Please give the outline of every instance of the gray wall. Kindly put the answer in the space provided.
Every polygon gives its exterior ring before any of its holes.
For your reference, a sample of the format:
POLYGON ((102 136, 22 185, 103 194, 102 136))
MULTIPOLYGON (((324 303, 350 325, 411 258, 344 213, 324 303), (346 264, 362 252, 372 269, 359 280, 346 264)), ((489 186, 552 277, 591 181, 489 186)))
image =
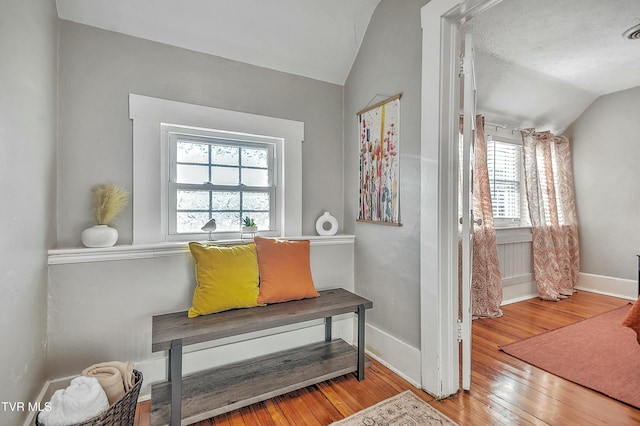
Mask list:
POLYGON ((640 122, 637 117, 640 106, 640 87, 631 89, 600 97, 577 119, 568 131, 572 134, 574 175, 580 238, 581 262, 581 272, 637 281, 637 260, 636 255, 640 254, 640 223, 637 216, 640 211, 640 167, 638 162, 640 158, 640 122))
MULTIPOLYGON (((56 64, 57 16, 54 2, 43 2, 39 0, 3 0, 0 4, 0 54, 3 59, 0 69, 0 183, 2 236, 0 240, 0 342, 0 402, 34 402, 45 381, 45 356, 47 293, 47 249, 53 244, 55 187, 56 89, 56 64)), ((0 408, 0 425, 22 424, 28 412, 13 412, 0 408)))
MULTIPOLYGON (((315 235, 315 220, 326 210, 331 211, 342 224, 343 198, 343 176, 342 135, 343 119, 341 86, 271 70, 61 20, 59 62, 60 121, 58 195, 58 247, 79 247, 81 230, 92 224, 89 200, 91 186, 102 183, 113 183, 132 189, 132 126, 128 116, 128 92, 172 100, 305 122, 305 141, 303 147, 303 233, 315 235)), ((130 244, 132 239, 132 211, 130 205, 115 222, 120 234, 119 244, 130 244)))
POLYGON ((344 151, 345 167, 345 231, 356 235, 355 264, 355 286, 356 292, 374 301, 374 308, 366 321, 415 348, 420 348, 420 317, 419 312, 420 280, 419 257, 420 223, 420 127, 421 37, 420 8, 429 2, 424 0, 398 1, 382 0, 372 17, 358 55, 345 85, 344 151), (358 140, 355 113, 367 106, 376 95, 392 95, 402 92, 400 127, 400 189, 401 227, 396 227, 354 222, 358 214, 358 140))
MULTIPOLYGON (((145 393, 149 384, 166 379, 166 352, 151 353, 151 317, 157 314, 186 310, 190 307, 195 283, 193 262, 187 251, 183 253, 145 259, 59 264, 50 266, 50 295, 49 320, 48 372, 51 378, 61 378, 76 375, 85 368, 96 363, 113 360, 131 360, 143 374, 145 393)), ((351 241, 343 242, 311 241, 311 268, 315 286, 319 289, 333 288, 338 285, 353 291, 353 245, 351 241)), ((185 372, 212 367, 220 363, 220 355, 212 357, 197 355, 202 360, 194 365, 192 361, 187 361, 185 372)), ((278 339, 292 343, 290 347, 299 345, 295 338, 287 337, 280 329, 278 339)), ((222 344, 218 341, 187 348, 184 353, 192 353, 194 349, 222 344)), ((255 350, 236 354, 236 359, 258 355, 255 350)), ((246 340, 247 336, 223 340, 228 347, 230 342, 246 340)), ((278 350, 283 348, 269 346, 264 342, 255 344, 278 350)), ((241 345, 234 350, 242 351, 241 345)))

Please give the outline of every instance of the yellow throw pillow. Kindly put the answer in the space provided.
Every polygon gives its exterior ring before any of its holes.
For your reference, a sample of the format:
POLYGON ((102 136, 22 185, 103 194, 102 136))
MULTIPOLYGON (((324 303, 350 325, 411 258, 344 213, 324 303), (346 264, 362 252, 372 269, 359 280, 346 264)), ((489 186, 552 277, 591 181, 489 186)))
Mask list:
POLYGON ((192 305, 188 312, 189 318, 237 308, 260 306, 257 300, 259 292, 259 281, 257 257, 255 243, 230 246, 203 245, 199 243, 191 242, 189 246, 195 265, 195 273, 197 285, 194 291, 192 305))
POLYGON ((290 241, 273 239, 256 236, 254 239, 258 255, 260 279, 259 303, 275 303, 316 297, 320 295, 316 290, 313 282, 310 265, 310 240, 290 241))

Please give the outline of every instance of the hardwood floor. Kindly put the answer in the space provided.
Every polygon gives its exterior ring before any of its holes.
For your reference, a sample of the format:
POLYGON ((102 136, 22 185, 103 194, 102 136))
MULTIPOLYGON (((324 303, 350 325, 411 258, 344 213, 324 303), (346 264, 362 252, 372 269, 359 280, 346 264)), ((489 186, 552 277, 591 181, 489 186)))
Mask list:
MULTIPOLYGON (((212 425, 326 425, 408 389, 461 425, 640 425, 640 411, 632 407, 533 367, 498 350, 499 346, 516 341, 602 313, 626 304, 627 300, 584 292, 579 292, 570 298, 559 302, 546 302, 534 299, 504 306, 502 318, 478 320, 473 322, 472 389, 468 392, 461 392, 445 400, 435 401, 427 394, 417 389, 375 360, 367 371, 365 381, 359 382, 351 375, 341 377, 201 422, 199 426, 212 425)), ((150 425, 150 402, 139 403, 136 426, 150 425)))

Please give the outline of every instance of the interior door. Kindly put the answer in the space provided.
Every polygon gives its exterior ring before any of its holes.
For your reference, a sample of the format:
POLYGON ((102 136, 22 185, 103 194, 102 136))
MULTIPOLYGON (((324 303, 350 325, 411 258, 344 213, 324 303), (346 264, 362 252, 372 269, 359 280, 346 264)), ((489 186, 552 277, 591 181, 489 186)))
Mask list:
POLYGON ((473 147, 475 136, 476 92, 473 55, 473 47, 471 34, 466 33, 463 40, 464 46, 463 51, 461 83, 463 87, 463 134, 461 151, 461 204, 460 208, 461 228, 461 273, 460 306, 458 323, 462 357, 462 387, 465 391, 471 388, 471 320, 471 295, 473 244, 473 227, 474 223, 473 214, 473 147))

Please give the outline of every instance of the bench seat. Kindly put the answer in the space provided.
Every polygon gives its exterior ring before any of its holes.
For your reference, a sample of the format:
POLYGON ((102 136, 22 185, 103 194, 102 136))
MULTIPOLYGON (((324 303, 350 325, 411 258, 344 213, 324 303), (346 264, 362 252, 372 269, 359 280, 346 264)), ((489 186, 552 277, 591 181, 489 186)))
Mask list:
POLYGON ((169 381, 152 385, 152 424, 189 424, 342 375, 356 371, 359 380, 364 380, 364 310, 373 307, 372 302, 343 289, 320 290, 320 297, 273 304, 262 307, 232 310, 188 319, 186 311, 154 316, 152 320, 152 352, 169 350, 169 381), (321 318, 325 318, 325 341, 319 342, 218 367, 182 378, 182 346, 189 345, 321 318), (340 339, 331 339, 331 317, 355 311, 358 315, 358 348, 353 347, 340 339))

